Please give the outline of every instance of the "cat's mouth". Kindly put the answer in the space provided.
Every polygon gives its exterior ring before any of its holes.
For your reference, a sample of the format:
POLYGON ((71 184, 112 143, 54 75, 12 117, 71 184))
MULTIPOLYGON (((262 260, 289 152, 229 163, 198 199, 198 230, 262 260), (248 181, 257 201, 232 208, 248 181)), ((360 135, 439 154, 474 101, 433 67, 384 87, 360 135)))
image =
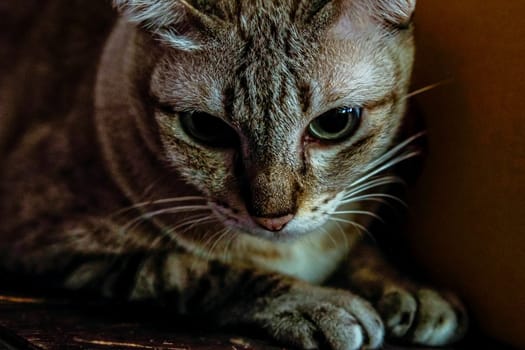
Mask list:
POLYGON ((289 214, 281 217, 271 218, 259 218, 251 216, 244 212, 220 205, 219 203, 210 202, 209 205, 212 211, 219 219, 225 227, 242 234, 246 234, 252 236, 275 242, 288 242, 305 236, 315 231, 322 224, 310 225, 310 229, 305 229, 300 223, 301 219, 289 214))

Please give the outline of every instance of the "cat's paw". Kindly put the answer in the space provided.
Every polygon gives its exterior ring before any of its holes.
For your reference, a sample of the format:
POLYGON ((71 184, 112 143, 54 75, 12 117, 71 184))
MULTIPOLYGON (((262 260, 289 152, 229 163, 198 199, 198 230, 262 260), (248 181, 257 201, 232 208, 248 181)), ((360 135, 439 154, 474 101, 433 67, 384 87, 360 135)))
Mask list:
POLYGON ((384 334, 384 327, 380 317, 373 307, 366 301, 357 296, 345 291, 310 286, 305 289, 294 290, 276 297, 264 298, 254 314, 252 320, 278 341, 304 349, 310 349, 329 348, 334 350, 373 349, 380 347, 383 342, 384 334))
POLYGON ((388 337, 394 339, 399 339, 422 345, 435 346, 450 344, 460 339, 466 331, 468 320, 465 310, 461 303, 453 295, 443 295, 433 290, 422 288, 412 293, 401 287, 394 287, 386 290, 378 304, 377 308, 384 321, 388 337))

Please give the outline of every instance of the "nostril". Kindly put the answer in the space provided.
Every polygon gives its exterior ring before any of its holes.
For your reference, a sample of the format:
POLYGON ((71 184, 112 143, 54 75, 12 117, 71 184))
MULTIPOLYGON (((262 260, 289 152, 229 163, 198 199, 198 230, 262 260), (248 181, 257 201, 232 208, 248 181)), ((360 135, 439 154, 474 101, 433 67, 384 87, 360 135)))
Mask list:
POLYGON ((294 218, 294 214, 289 214, 287 215, 275 218, 259 217, 253 217, 253 219, 258 225, 267 230, 276 232, 281 230, 294 218))

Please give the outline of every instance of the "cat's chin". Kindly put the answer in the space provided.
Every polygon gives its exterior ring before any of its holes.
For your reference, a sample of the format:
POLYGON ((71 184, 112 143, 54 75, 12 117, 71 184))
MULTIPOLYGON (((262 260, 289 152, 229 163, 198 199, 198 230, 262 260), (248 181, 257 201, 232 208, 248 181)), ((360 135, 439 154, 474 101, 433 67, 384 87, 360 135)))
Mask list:
POLYGON ((272 243, 278 243, 282 244, 293 243, 302 239, 321 234, 323 230, 319 230, 320 226, 309 230, 302 230, 292 227, 289 228, 287 227, 280 231, 274 232, 266 230, 256 227, 245 227, 238 225, 231 225, 225 224, 225 226, 230 227, 233 231, 237 232, 241 235, 259 239, 272 243))

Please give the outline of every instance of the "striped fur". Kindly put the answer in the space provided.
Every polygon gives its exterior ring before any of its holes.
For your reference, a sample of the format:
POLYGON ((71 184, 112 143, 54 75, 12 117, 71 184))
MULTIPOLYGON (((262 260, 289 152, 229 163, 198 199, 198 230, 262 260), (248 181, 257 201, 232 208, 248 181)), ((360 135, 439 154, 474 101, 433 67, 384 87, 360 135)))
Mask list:
MULTIPOLYGON (((0 133, 13 136, 2 144, 3 159, 0 177, 0 263, 4 269, 44 281, 43 285, 85 292, 115 300, 152 302, 184 315, 205 316, 219 325, 248 324, 263 330, 278 341, 302 348, 360 349, 381 347, 385 335, 413 343, 435 345, 448 344, 463 335, 465 322, 461 305, 453 297, 422 287, 396 273, 373 248, 360 241, 359 229, 368 225, 362 214, 374 216, 376 208, 366 209, 361 201, 389 198, 380 186, 396 179, 387 173, 390 165, 412 155, 406 143, 396 145, 403 122, 414 49, 410 22, 415 1, 374 0, 113 0, 119 18, 115 18, 108 5, 51 0, 42 12, 51 24, 28 26, 28 42, 18 47, 13 39, 2 43, 8 55, 22 58, 0 82, 0 101, 11 101, 0 106, 0 133), (311 121, 328 110, 344 106, 362 106, 365 112, 357 133, 343 142, 327 146, 308 141, 305 131, 311 121), (180 113, 200 110, 223 120, 240 136, 236 149, 210 149, 189 136, 181 126, 180 113), (278 233, 264 229, 256 220, 288 215, 294 218, 278 233), (323 285, 338 268, 344 277, 337 287, 323 285), (101 20, 96 26, 86 13, 101 20)), ((22 5, 6 5, 15 14, 22 5)))

